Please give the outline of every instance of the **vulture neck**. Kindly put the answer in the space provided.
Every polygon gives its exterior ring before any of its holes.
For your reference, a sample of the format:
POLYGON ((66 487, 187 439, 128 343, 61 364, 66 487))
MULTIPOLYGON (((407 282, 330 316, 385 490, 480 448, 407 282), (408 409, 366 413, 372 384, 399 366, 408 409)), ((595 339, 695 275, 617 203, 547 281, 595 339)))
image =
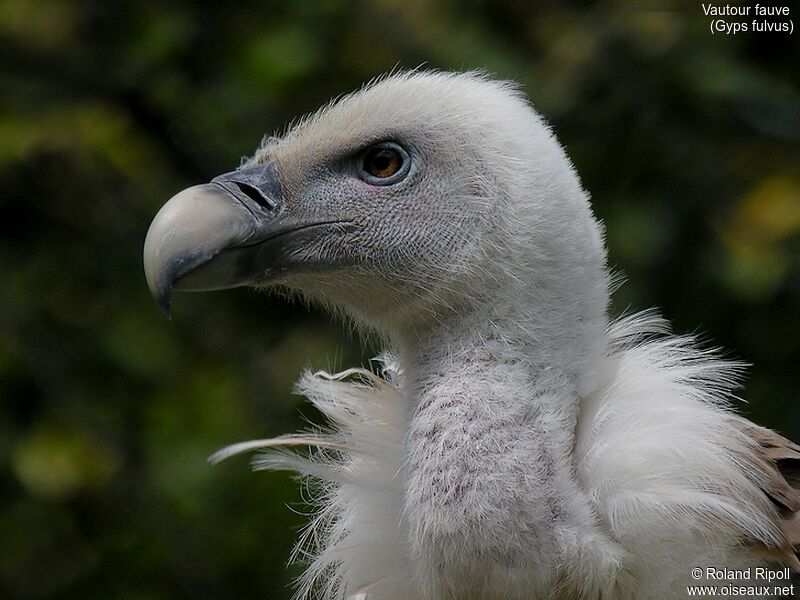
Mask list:
MULTIPOLYGON (((454 311, 423 330, 395 338, 394 349, 404 376, 405 392, 414 420, 429 418, 436 405, 430 398, 442 398, 448 407, 460 403, 465 411, 471 410, 490 418, 510 418, 533 419, 557 414, 562 432, 545 431, 546 436, 553 435, 572 449, 580 398, 598 387, 597 372, 605 354, 605 330, 600 330, 590 346, 575 347, 582 335, 564 339, 555 315, 538 315, 548 325, 543 327, 501 302, 466 310, 454 311)), ((587 324, 585 319, 572 318, 571 325, 587 324)), ((458 412, 459 417, 469 418, 466 412, 458 412)))
MULTIPOLYGON (((494 302, 452 312, 423 331, 396 338, 395 347, 410 411, 406 445, 406 486, 404 499, 412 554, 428 558, 418 563, 435 571, 418 574, 421 579, 447 587, 449 581, 465 582, 474 589, 490 589, 490 574, 503 572, 479 567, 489 559, 516 565, 522 559, 545 587, 555 575, 563 529, 593 517, 575 476, 574 447, 580 397, 585 388, 597 386, 585 376, 597 369, 587 367, 602 360, 601 342, 581 348, 582 331, 566 340, 559 332, 569 330, 561 325, 567 317, 572 328, 601 326, 590 319, 556 314, 565 304, 553 303, 553 312, 539 311, 534 319, 517 308, 531 305, 519 302, 494 302)), ((605 340, 604 322, 599 335, 605 340)))
POLYGON ((496 390, 498 394, 513 394, 521 405, 530 405, 541 392, 557 392, 559 397, 550 401, 573 413, 580 397, 590 394, 603 383, 598 373, 604 362, 607 350, 606 287, 598 286, 595 294, 580 293, 567 288, 551 293, 517 289, 496 284, 498 292, 438 315, 421 326, 403 328, 389 336, 392 348, 404 373, 409 402, 416 407, 427 390, 439 380, 457 377, 465 384, 485 376, 489 372, 499 372, 512 366, 528 379, 525 388, 508 387, 496 390), (579 304, 570 299, 582 296, 579 304))

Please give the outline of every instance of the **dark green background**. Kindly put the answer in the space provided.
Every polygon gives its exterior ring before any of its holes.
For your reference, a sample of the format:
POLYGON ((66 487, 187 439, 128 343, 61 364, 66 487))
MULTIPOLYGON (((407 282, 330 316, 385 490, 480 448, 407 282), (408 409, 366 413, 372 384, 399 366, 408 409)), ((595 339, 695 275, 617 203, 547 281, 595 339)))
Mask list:
POLYGON ((745 414, 800 439, 800 85, 799 34, 712 35, 698 3, 662 3, 650 10, 631 0, 585 3, 460 0, 434 1, 213 2, 1 0, 0 10, 0 598, 289 598, 288 584, 298 568, 284 568, 291 544, 304 520, 301 495, 288 474, 251 474, 244 458, 211 469, 205 457, 226 443, 292 431, 316 415, 289 391, 304 364, 328 369, 362 363, 372 354, 326 316, 246 290, 176 297, 173 321, 163 319, 146 290, 139 257, 147 224, 161 204, 178 190, 233 168, 268 132, 392 67, 478 68, 521 81, 539 110, 554 124, 606 224, 612 265, 630 280, 616 294, 614 311, 660 306, 679 332, 695 332, 753 365, 745 391, 745 414))

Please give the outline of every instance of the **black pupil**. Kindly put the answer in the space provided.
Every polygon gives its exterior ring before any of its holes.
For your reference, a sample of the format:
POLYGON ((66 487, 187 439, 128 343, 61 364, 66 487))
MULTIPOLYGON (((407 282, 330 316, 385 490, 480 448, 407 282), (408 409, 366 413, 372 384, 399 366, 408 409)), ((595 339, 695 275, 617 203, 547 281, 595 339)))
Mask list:
POLYGON ((370 171, 373 175, 380 176, 387 176, 393 173, 392 167, 399 161, 399 157, 395 151, 388 149, 380 149, 373 154, 369 163, 370 171))

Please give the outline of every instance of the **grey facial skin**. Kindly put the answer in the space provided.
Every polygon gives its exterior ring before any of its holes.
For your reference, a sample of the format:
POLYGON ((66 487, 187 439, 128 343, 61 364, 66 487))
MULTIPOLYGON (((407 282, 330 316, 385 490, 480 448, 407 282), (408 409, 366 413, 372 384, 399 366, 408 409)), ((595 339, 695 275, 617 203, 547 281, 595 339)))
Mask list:
POLYGON ((169 316, 172 290, 191 291, 206 291, 265 283, 292 265, 292 246, 313 240, 320 230, 341 223, 337 221, 307 221, 289 214, 286 208, 276 166, 272 161, 215 177, 211 183, 191 187, 178 193, 160 209, 149 228, 144 245, 144 265, 147 282, 152 294, 163 311, 169 316))
MULTIPOLYGON (((496 267, 482 249, 506 244, 497 234, 508 228, 496 206, 501 197, 490 190, 494 178, 487 177, 473 165, 495 161, 493 156, 478 157, 475 150, 461 151, 458 123, 419 124, 413 111, 407 116, 375 108, 342 118, 326 111, 280 138, 270 138, 242 168, 174 196, 156 217, 147 236, 144 259, 148 283, 158 304, 168 313, 172 290, 199 291, 244 286, 278 289, 334 311, 360 325, 386 335, 425 328, 473 297, 486 279, 494 281, 496 267), (383 151, 388 169, 370 161, 383 151)), ((399 102, 391 110, 409 111, 408 102, 399 102)))

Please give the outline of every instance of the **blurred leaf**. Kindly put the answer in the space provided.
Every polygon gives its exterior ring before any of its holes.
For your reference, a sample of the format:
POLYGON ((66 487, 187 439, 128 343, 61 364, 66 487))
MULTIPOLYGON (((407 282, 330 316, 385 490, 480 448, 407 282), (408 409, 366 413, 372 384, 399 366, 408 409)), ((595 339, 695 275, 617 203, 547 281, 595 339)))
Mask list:
POLYGON ((304 29, 290 26, 272 31, 249 40, 242 53, 240 60, 242 75, 250 84, 270 93, 277 93, 288 84, 307 74, 319 64, 320 52, 315 38, 304 29))
POLYGON ((104 447, 73 431, 68 431, 50 426, 42 426, 19 441, 13 451, 11 461, 15 473, 21 482, 33 496, 54 500, 61 500, 75 495, 84 486, 97 486, 103 484, 118 468, 117 459, 104 447))
POLYGON ((792 266, 798 266, 797 254, 788 243, 790 237, 800 233, 800 181, 788 176, 775 176, 762 180, 743 196, 728 220, 719 224, 718 229, 728 252, 723 273, 726 283, 738 296, 753 301, 762 301, 775 293, 785 281, 792 266))
POLYGON ((75 4, 65 0, 3 0, 0 4, 0 31, 6 34, 23 40, 25 44, 41 49, 56 50, 66 43, 74 33, 80 14, 75 4))

